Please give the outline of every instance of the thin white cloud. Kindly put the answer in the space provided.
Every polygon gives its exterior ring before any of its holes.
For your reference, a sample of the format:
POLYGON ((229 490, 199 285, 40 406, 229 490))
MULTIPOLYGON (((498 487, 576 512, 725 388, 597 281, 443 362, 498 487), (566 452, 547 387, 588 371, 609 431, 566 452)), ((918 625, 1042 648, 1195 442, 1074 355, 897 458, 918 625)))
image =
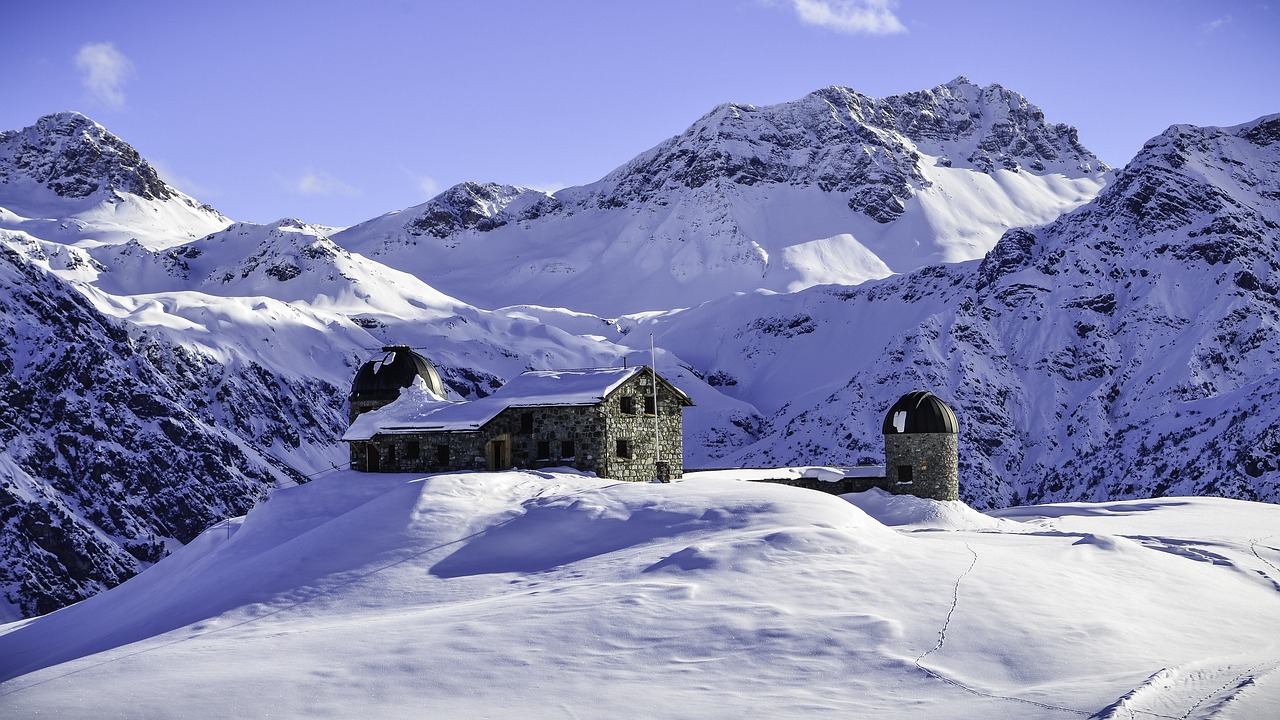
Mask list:
POLYGON ((1201 26, 1201 31, 1207 34, 1221 30, 1232 24, 1233 20, 1231 14, 1215 19, 1201 26))
POLYGON ((414 177, 414 181, 416 185, 425 198, 429 199, 434 197, 439 194, 440 190, 439 183, 434 179, 428 176, 423 175, 414 177))
POLYGON ((291 189, 300 194, 311 196, 354 196, 358 194, 358 190, 352 186, 345 183, 329 173, 308 168, 292 185, 291 189))
POLYGON ((906 32, 906 28, 895 14, 896 0, 790 0, 798 17, 802 22, 849 34, 887 35, 906 32))
POLYGON ((553 194, 557 191, 567 187, 565 183, 557 182, 536 182, 534 183, 522 183, 521 186, 530 189, 535 190, 549 194, 553 194))
POLYGON ((96 99, 113 109, 122 109, 125 105, 125 97, 122 86, 134 75, 134 67, 131 61, 109 42, 86 44, 80 48, 75 57, 75 65, 82 74, 82 83, 96 99))
POLYGON ((156 159, 148 159, 148 163, 152 166, 163 181, 170 186, 186 194, 198 199, 216 196, 218 193, 209 188, 199 184, 185 176, 177 175, 164 161, 156 159))
POLYGON ((400 169, 404 175, 421 194, 426 199, 434 198, 440 191, 440 186, 438 181, 428 175, 417 173, 402 165, 400 169))

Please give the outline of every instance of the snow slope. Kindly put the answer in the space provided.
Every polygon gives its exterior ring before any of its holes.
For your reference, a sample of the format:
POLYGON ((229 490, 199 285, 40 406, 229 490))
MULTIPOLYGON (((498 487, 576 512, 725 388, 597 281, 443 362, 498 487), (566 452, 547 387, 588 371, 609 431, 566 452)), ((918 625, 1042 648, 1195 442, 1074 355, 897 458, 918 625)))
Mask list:
POLYGON ((934 263, 980 258, 1008 228, 1045 223, 1092 198, 1107 181, 1107 168, 1077 142, 1074 128, 1045 122, 1043 113, 1022 96, 995 85, 982 88, 961 78, 924 92, 873 100, 846 88, 826 88, 794 102, 765 107, 729 104, 717 107, 681 134, 642 154, 595 183, 550 194, 498 184, 463 183, 424 204, 353 226, 334 235, 339 245, 420 277, 446 293, 482 307, 528 304, 570 308, 607 316, 693 305, 731 293, 762 288, 787 292, 822 283, 853 284, 934 263))
POLYGON ((885 410, 906 391, 927 388, 950 402, 960 418, 962 465, 970 469, 961 497, 981 509, 1048 500, 1098 500, 1165 495, 1215 494, 1273 501, 1280 497, 1280 295, 1280 115, 1228 128, 1175 126, 1150 142, 1097 199, 1043 227, 1011 230, 982 261, 940 265, 852 287, 824 286, 787 294, 758 293, 725 297, 688 310, 620 320, 639 345, 649 334, 719 390, 759 409, 741 433, 686 440, 686 447, 706 449, 708 466, 878 463, 883 456, 879 429, 885 410))
POLYGON ((67 112, 42 117, 32 126, 19 131, 0 132, 0 229, 17 230, 64 244, 92 245, 136 240, 150 247, 168 247, 189 241, 226 227, 231 222, 213 209, 168 186, 132 147, 79 113, 67 112))
POLYGON ((616 483, 564 473, 509 472, 427 476, 335 474, 278 492, 244 518, 225 522, 122 586, 47 616, 0 626, 0 715, 170 716, 192 711, 208 716, 547 717, 1110 717, 1261 718, 1279 709, 1280 507, 1238 501, 1188 498, 1028 507, 983 517, 957 503, 920 502, 891 509, 880 495, 836 497, 796 488, 696 477, 668 485, 616 483))
POLYGON ((524 371, 648 363, 650 332, 658 335, 657 369, 695 400, 685 417, 687 466, 880 463, 879 414, 904 391, 928 387, 954 403, 962 416, 966 500, 981 509, 1028 501, 1104 499, 1199 493, 1258 499, 1280 498, 1280 448, 1272 409, 1280 398, 1276 369, 1277 193, 1274 117, 1235 128, 1176 127, 1150 144, 1095 200, 1086 202, 1109 177, 1066 126, 1053 124, 1017 93, 958 80, 932 90, 876 100, 836 87, 769 109, 727 104, 598 183, 549 195, 505 186, 464 183, 428 203, 340 233, 290 218, 266 225, 235 224, 167 188, 135 150, 84 117, 68 112, 0 137, 0 382, 0 502, 19 509, 0 519, 0 617, 43 612, 120 581, 221 517, 241 512, 264 492, 343 463, 344 393, 357 367, 383 344, 409 344, 433 359, 456 396, 479 398, 524 371), (849 285, 925 261, 977 257, 1003 231, 1003 240, 984 258, 849 285), (638 307, 654 311, 614 318, 583 309, 638 307), (683 313, 671 308, 715 296, 683 313))

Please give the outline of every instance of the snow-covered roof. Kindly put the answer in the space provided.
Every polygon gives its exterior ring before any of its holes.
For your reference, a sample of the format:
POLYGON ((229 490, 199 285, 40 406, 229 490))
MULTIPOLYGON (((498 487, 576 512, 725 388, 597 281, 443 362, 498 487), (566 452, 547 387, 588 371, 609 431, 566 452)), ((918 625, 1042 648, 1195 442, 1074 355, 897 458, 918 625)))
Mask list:
MULTIPOLYGON (((420 381, 402 391, 400 397, 390 404, 357 417, 343 437, 345 441, 368 440, 379 434, 401 434, 421 432, 477 430, 504 410, 513 407, 594 406, 627 381, 644 370, 643 365, 639 367, 528 371, 514 378, 491 395, 474 401, 448 402, 433 394, 420 381)), ((685 401, 686 396, 676 390, 685 401)))

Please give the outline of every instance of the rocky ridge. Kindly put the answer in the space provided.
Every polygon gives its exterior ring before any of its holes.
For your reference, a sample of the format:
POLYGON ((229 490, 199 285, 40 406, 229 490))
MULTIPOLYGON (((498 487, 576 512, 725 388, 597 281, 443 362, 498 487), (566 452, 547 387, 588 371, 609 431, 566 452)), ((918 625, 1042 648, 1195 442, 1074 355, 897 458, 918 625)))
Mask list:
MULTIPOLYGON (((821 173, 774 183, 785 155, 760 152, 763 176, 715 165, 730 174, 703 182, 674 164, 649 202, 601 209, 608 183, 550 194, 507 186, 466 183, 429 202, 431 212, 393 212, 345 234, 287 219, 268 225, 222 224, 194 239, 190 229, 85 250, 65 242, 110 237, 90 221, 70 236, 44 233, 66 223, 9 222, 35 180, 0 183, 1 316, 0 539, 7 559, 0 577, 11 615, 46 611, 116 583, 212 522, 241 512, 271 489, 340 462, 346 382, 367 351, 387 342, 408 342, 434 359, 459 395, 482 395, 523 369, 595 366, 648 358, 648 330, 658 334, 660 369, 699 403, 686 417, 688 466, 878 461, 880 413, 904 390, 928 387, 953 402, 962 418, 966 499, 980 508, 1019 502, 1202 493, 1275 500, 1280 448, 1267 407, 1276 400, 1277 193, 1275 116, 1232 129, 1177 126, 1151 142, 1100 197, 1048 225, 1007 230, 983 260, 937 265, 856 286, 866 276, 850 270, 843 284, 785 292, 736 294, 727 289, 804 257, 840 263, 860 241, 831 231, 908 228, 927 209, 932 183, 960 174, 978 187, 989 172, 1032 181, 1037 159, 1058 182, 1078 182, 1070 207, 1084 202, 1099 176, 1067 127, 1044 124, 1016 93, 956 81, 906 101, 874 101, 835 88, 813 94, 803 107, 859 107, 885 148, 911 151, 927 161, 899 165, 912 192, 903 215, 885 224, 849 206, 850 193, 817 186, 821 173), (610 318, 532 303, 490 311, 458 299, 378 261, 418 255, 443 276, 451 272, 500 299, 511 279, 493 268, 505 242, 520 244, 519 278, 566 280, 539 298, 616 292, 669 312, 610 318), (743 231, 763 218, 819 240, 768 250, 743 231), (683 313, 668 310, 684 297, 661 282, 663 272, 719 297, 683 313), (478 236, 495 243, 478 253, 468 249, 478 236), (737 274, 733 283, 716 284, 714 273, 737 274)), ((122 189, 131 155, 121 150, 122 168, 103 168, 98 190, 131 202, 164 203, 122 189)), ((79 213, 81 201, 38 186, 45 207, 79 213)), ((727 123, 757 123, 751 113, 722 106, 727 123)))
POLYGON ((5 471, 0 482, 0 546, 9 561, 0 565, 0 590, 6 602, 25 615, 48 612, 116 584, 221 519, 241 514, 275 487, 304 479, 287 463, 274 456, 282 449, 312 448, 313 453, 333 445, 345 413, 341 389, 314 379, 282 377, 252 363, 221 363, 105 316, 79 291, 6 243, 0 246, 0 450, 5 471))
POLYGON ((27 233, 45 240, 68 244, 93 244, 137 241, 149 246, 173 246, 223 228, 231 222, 209 205, 202 204, 166 184, 156 171, 133 147, 80 113, 66 112, 45 116, 26 129, 0 133, 0 228, 27 233))
POLYGON ((80 199, 117 192, 126 192, 148 200, 166 200, 177 197, 177 193, 160 179, 154 168, 139 155, 136 150, 88 118, 78 113, 66 112, 43 117, 32 126, 20 131, 0 132, 0 181, 6 184, 26 182, 37 184, 63 198, 80 199))
POLYGON ((1232 128, 1174 127, 1149 143, 1097 200, 1043 228, 1010 230, 984 260, 932 268, 852 288, 816 288, 789 295, 726 300, 658 321, 659 341, 706 377, 733 378, 730 394, 757 399, 765 415, 737 449, 722 447, 720 464, 766 465, 812 462, 824 456, 837 463, 877 462, 880 415, 904 389, 929 388, 951 401, 962 420, 962 497, 973 506, 987 508, 1029 502, 1212 494, 1280 501, 1280 440, 1273 413, 1280 380, 1280 115, 1232 128), (716 317, 739 318, 718 349, 699 347, 695 338, 716 317), (825 350, 841 346, 844 338, 859 338, 860 352, 834 360, 825 350), (805 380, 780 389, 766 386, 785 372, 805 380))
POLYGON ((464 183, 419 206, 378 218, 334 234, 339 245, 425 279, 448 294, 479 305, 541 304, 612 315, 696 304, 725 294, 765 288, 782 292, 829 282, 851 284, 941 260, 951 261, 981 257, 1009 227, 1046 222, 1089 199, 1106 181, 1109 169, 1079 143, 1074 128, 1046 122, 1042 112, 1020 95, 995 85, 983 89, 961 78, 931 90, 876 100, 842 87, 826 88, 793 102, 764 107, 726 103, 714 109, 683 133, 634 158, 596 183, 550 193, 498 184, 464 183), (655 295, 665 298, 663 307, 646 304, 655 295))
POLYGON ((921 170, 922 152, 938 156, 936 161, 947 167, 967 167, 988 174, 998 169, 1042 173, 1050 170, 1080 175, 1106 171, 1107 167, 1079 143, 1076 131, 1067 125, 1046 123, 1043 112, 1020 95, 997 85, 981 88, 962 77, 930 90, 874 99, 843 87, 827 87, 794 102, 768 107, 722 104, 685 131, 603 178, 593 200, 604 208, 663 201, 662 196, 677 188, 695 189, 710 183, 731 183, 739 185, 785 184, 847 195, 849 206, 883 224, 899 218, 916 189, 929 182, 921 170))

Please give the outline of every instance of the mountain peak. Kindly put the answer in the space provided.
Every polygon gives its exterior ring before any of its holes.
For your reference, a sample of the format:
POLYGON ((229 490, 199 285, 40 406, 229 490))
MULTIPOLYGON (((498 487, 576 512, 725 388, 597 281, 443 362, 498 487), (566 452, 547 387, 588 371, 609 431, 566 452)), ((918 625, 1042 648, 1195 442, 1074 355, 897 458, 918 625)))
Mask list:
POLYGON ((40 186, 62 198, 83 199, 97 194, 112 198, 114 193, 125 192, 145 199, 166 200, 176 196, 177 192, 167 185, 135 149, 83 114, 71 110, 44 116, 31 126, 19 131, 0 132, 0 181, 7 183, 25 181, 40 186))
POLYGON ((980 87, 962 76, 931 89, 876 99, 837 84, 813 92, 798 100, 764 107, 724 102, 681 133, 648 151, 604 178, 597 204, 604 209, 654 201, 667 191, 699 188, 708 184, 816 186, 827 192, 848 193, 850 207, 884 224, 897 217, 901 207, 927 181, 920 167, 922 154, 940 158, 946 167, 957 165, 989 174, 1001 170, 1082 177, 1099 175, 1110 169, 1079 142, 1075 128, 1047 122, 1043 112, 1021 95, 995 84, 980 87))
POLYGON ((533 219, 558 207, 557 201, 547 193, 517 186, 495 183, 481 183, 468 181, 450 187, 414 210, 414 218, 404 226, 411 235, 427 235, 443 238, 464 230, 488 231, 502 226, 514 220, 533 219))

